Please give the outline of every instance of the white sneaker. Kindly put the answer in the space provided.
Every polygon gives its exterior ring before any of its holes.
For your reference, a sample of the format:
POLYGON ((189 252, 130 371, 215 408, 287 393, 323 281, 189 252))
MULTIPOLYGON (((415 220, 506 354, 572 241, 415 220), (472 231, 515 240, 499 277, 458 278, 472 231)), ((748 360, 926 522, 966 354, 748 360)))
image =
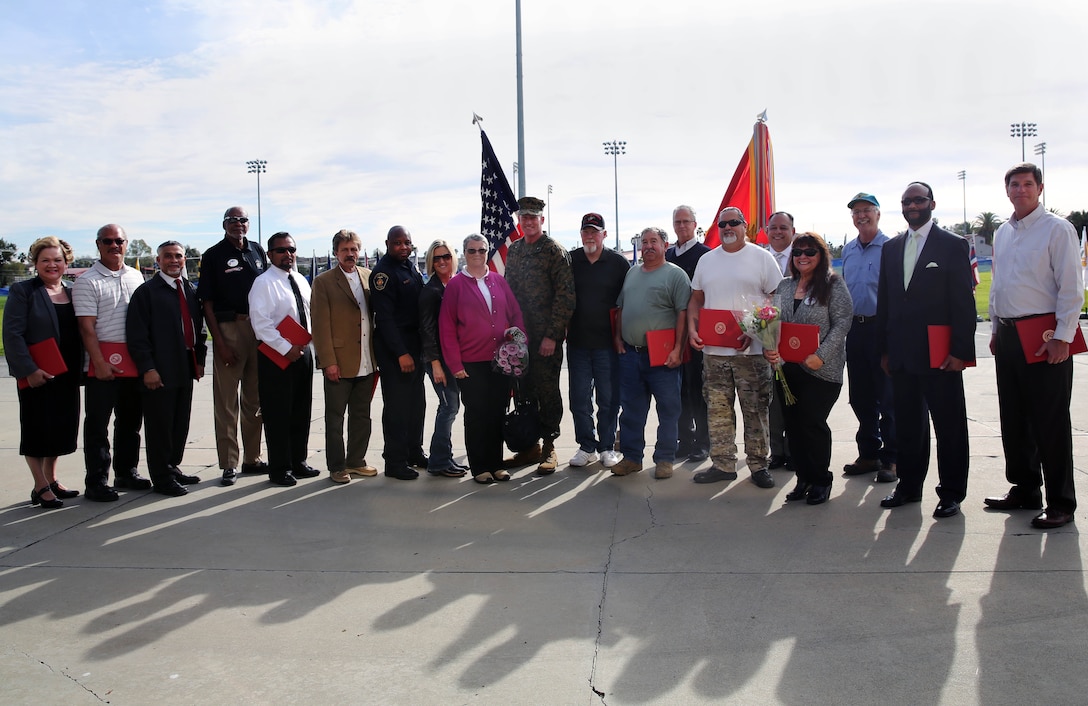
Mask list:
POLYGON ((601 461, 603 466, 607 468, 611 468, 617 464, 622 460, 622 456, 619 453, 612 450, 607 450, 601 453, 601 461))
POLYGON ((592 451, 588 452, 579 448, 576 454, 570 459, 569 464, 570 466, 581 467, 594 463, 598 461, 598 457, 597 453, 592 451))

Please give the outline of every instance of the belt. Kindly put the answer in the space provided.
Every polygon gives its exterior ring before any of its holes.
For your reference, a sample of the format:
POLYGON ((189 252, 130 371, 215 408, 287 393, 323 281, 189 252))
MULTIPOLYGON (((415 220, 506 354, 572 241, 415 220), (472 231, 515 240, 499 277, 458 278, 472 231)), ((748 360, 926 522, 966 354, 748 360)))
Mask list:
POLYGON ((625 342, 625 347, 639 353, 643 351, 647 350, 648 346, 638 346, 630 344, 625 342))
POLYGON ((875 321, 875 316, 871 315, 856 315, 852 317, 854 322, 863 324, 875 321))
POLYGON ((1041 316, 1045 316, 1047 314, 1034 314, 1018 317, 1009 318, 1001 317, 994 317, 994 319, 1000 326, 1014 327, 1017 322, 1030 319, 1037 318, 1041 316))

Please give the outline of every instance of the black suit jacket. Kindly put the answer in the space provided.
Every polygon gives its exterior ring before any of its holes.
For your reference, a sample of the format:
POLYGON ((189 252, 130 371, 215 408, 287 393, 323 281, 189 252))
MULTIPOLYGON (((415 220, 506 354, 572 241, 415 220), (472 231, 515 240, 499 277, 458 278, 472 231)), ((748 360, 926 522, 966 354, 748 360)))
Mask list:
MULTIPOLYGON (((53 338, 60 342, 59 324, 55 309, 43 282, 39 277, 34 278, 11 285, 3 317, 3 341, 10 374, 17 378, 25 378, 39 368, 29 353, 29 345, 53 338)), ((71 283, 62 281, 64 287, 71 302, 71 283)))
POLYGON ((879 353, 888 356, 889 370, 919 374, 940 372, 929 365, 928 325, 951 325, 950 355, 965 360, 975 360, 974 340, 976 313, 968 245, 967 240, 933 225, 918 256, 909 287, 904 289, 904 250, 908 235, 904 233, 887 241, 882 254, 878 289, 877 314, 879 353))
MULTIPOLYGON (((193 378, 195 372, 185 344, 179 300, 175 289, 157 273, 153 277, 135 290, 129 303, 126 322, 127 343, 129 351, 141 376, 153 368, 158 372, 164 387, 180 387, 193 378)), ((195 337, 195 363, 204 366, 207 350, 203 314, 193 286, 188 280, 183 279, 189 311, 192 318, 195 337)))

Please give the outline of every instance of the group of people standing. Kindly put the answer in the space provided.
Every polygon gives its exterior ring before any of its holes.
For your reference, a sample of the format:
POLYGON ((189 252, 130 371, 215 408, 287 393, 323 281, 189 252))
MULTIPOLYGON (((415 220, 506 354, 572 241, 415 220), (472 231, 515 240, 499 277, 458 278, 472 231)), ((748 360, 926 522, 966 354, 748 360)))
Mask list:
MULTIPOLYGON (((743 417, 745 462, 755 486, 773 488, 775 468, 794 469, 797 482, 786 501, 819 505, 829 500, 832 484, 830 414, 848 372, 859 456, 843 472, 899 484, 880 504, 888 509, 919 501, 929 464, 930 419, 937 437, 938 517, 954 516, 966 494, 969 453, 962 371, 973 363, 976 314, 968 243, 933 223, 934 192, 923 182, 911 182, 900 199, 908 231, 892 239, 880 232, 878 198, 862 192, 848 201, 858 236, 844 247, 841 277, 833 271, 828 244, 816 233, 796 233, 791 214, 777 211, 766 223, 767 248, 752 243, 745 214, 731 206, 716 216, 721 246, 711 249, 696 239, 696 210, 683 204, 673 210, 674 243, 656 226, 641 231, 641 263, 631 268, 623 256, 606 248, 605 220, 595 212, 583 216, 580 248, 569 253, 543 230, 545 202, 531 196, 519 199, 518 222, 524 237, 510 245, 503 275, 489 269, 490 243, 478 234, 463 240, 464 268, 452 244, 436 239, 426 250, 427 283, 411 262, 411 232, 396 225, 387 234, 385 254, 372 271, 358 265, 362 240, 348 229, 332 237, 337 265, 308 283, 295 269, 296 244, 289 232, 275 233, 263 247, 247 239, 249 216, 238 206, 223 215, 224 239, 204 253, 198 288, 186 280, 184 248, 172 240, 158 246, 156 275, 147 281, 123 262, 128 240, 122 227, 110 224, 98 231, 99 260, 71 286, 63 279, 72 248, 53 237, 39 239, 29 249, 37 276, 11 288, 2 330, 11 374, 20 380, 21 452, 35 477, 31 503, 49 509, 78 494, 56 480, 56 457, 75 451, 81 381, 85 386, 85 497, 95 501, 117 500, 117 489, 149 489, 176 497, 200 479, 179 471, 188 431, 193 385, 204 373, 207 331, 212 332, 214 421, 222 485, 230 486, 241 473, 264 473, 277 486, 320 475, 307 463, 314 367, 323 371, 328 478, 339 485, 379 472, 366 459, 371 433, 371 402, 381 383, 384 475, 410 481, 420 473, 490 483, 509 480, 512 469, 536 463, 539 476, 554 473, 563 402, 559 384, 565 342, 577 449, 570 467, 600 463, 618 477, 643 470, 648 405, 656 403, 658 426, 652 457, 656 479, 671 478, 676 461, 712 462, 692 478, 698 484, 737 478, 736 401, 743 417), (528 339, 528 364, 517 390, 538 416, 541 442, 503 460, 503 424, 513 380, 492 365, 499 347, 514 333, 528 339), (755 336, 733 336, 722 313, 740 314, 772 302, 782 323, 806 325, 817 333, 810 350, 790 360, 755 336), (427 454, 424 450, 425 373, 435 390, 439 404, 427 454), (450 432, 463 403, 467 466, 454 458, 450 432), (142 422, 150 480, 137 474, 142 422), (260 458, 262 426, 269 460, 260 458)), ((990 308, 1009 493, 984 501, 995 510, 1044 509, 1032 523, 1044 529, 1068 524, 1075 508, 1069 411, 1073 369, 1069 356, 1083 297, 1078 244, 1071 225, 1040 207, 1041 172, 1029 163, 1011 168, 1004 179, 1015 214, 996 234, 990 308), (1024 321, 1053 316, 1050 334, 1029 352, 1017 332, 1024 321)))

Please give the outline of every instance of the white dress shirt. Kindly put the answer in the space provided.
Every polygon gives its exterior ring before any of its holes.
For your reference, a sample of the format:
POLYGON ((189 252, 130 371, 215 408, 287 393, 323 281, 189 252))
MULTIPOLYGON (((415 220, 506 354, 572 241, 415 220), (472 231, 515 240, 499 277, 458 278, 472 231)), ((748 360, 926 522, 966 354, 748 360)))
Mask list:
POLYGON ((340 272, 344 275, 359 307, 361 319, 360 340, 361 349, 360 354, 360 365, 358 371, 341 371, 341 375, 347 377, 365 377, 375 372, 376 367, 371 358, 369 337, 371 328, 365 294, 358 269, 348 272, 339 267, 340 272))
POLYGON ((287 277, 293 278, 299 289, 305 310, 307 325, 310 321, 309 304, 311 292, 308 282, 296 271, 287 272, 275 266, 269 268, 255 279, 249 294, 250 322, 258 341, 265 343, 282 355, 286 355, 293 345, 281 335, 275 327, 286 317, 290 317, 301 324, 295 296, 287 277))

